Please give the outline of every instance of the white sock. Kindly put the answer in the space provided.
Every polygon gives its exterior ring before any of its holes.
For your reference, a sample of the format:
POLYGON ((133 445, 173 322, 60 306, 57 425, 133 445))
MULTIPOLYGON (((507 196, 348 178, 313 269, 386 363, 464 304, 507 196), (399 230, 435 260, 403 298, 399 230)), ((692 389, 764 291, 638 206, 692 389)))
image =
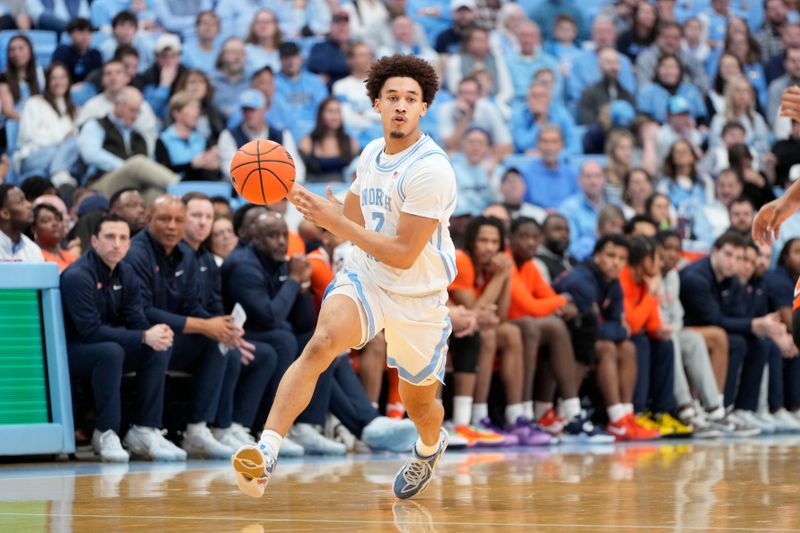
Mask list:
POLYGON ((420 437, 416 442, 415 447, 417 454, 421 457, 429 457, 435 454, 439 449, 439 442, 431 446, 425 445, 420 437))
POLYGON ((610 422, 617 422, 621 419, 626 415, 624 404, 615 404, 607 407, 607 412, 610 422))
POLYGON ((259 440, 259 444, 262 444, 266 445, 270 453, 273 458, 277 457, 279 450, 284 438, 278 433, 272 430, 265 429, 262 433, 259 440))
POLYGON ((473 403, 472 408, 472 421, 473 425, 477 425, 481 420, 488 417, 488 404, 481 404, 473 403))
POLYGON ((624 403, 622 404, 625 410, 625 414, 633 414, 634 412, 632 403, 624 403))
POLYGON ((379 409, 379 405, 378 402, 371 402, 372 407, 376 409, 376 410, 379 409))
POLYGON ((560 405, 563 410, 563 416, 567 421, 571 420, 580 414, 581 410, 581 406, 579 398, 576 397, 563 400, 560 405))
POLYGON ((505 411, 505 416, 507 424, 515 424, 518 418, 524 416, 524 409, 522 403, 517 403, 515 404, 511 404, 506 406, 505 411))
POLYGON ((525 401, 522 403, 523 407, 523 415, 526 419, 531 420, 535 420, 534 402, 532 401, 525 401))
POLYGON ((192 434, 197 432, 207 426, 207 422, 201 422, 197 423, 191 423, 187 424, 186 429, 186 433, 188 434, 192 434))
POLYGON ((725 407, 724 397, 724 393, 720 393, 718 396, 718 406, 725 407))
POLYGON ((534 401, 533 406, 534 414, 536 421, 542 418, 548 410, 552 408, 553 404, 550 402, 534 401))
POLYGON ((453 405, 453 422, 456 426, 469 425, 472 411, 473 398, 470 396, 454 396, 453 405))

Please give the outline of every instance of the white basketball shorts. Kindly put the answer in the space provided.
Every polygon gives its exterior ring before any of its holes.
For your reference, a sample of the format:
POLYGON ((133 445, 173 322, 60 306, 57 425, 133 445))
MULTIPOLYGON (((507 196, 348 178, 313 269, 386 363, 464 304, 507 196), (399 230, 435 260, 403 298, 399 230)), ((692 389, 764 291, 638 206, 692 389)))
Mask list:
POLYGON ((361 328, 361 342, 356 348, 364 347, 379 331, 384 330, 387 344, 387 365, 397 369, 400 379, 415 385, 428 385, 437 381, 444 383, 448 339, 452 330, 447 305, 447 290, 424 296, 405 296, 392 293, 372 283, 356 272, 343 270, 338 273, 326 290, 323 300, 332 295, 344 295, 353 300, 359 309, 361 328))

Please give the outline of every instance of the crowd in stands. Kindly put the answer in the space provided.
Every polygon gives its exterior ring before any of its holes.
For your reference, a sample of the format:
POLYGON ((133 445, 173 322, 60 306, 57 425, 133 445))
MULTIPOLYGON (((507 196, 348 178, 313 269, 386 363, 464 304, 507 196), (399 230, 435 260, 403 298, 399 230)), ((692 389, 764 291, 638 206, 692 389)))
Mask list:
MULTIPOLYGON (((243 204, 238 198, 191 192, 180 197, 166 194, 180 185, 228 184, 228 168, 238 147, 257 138, 282 143, 296 163, 297 181, 312 186, 351 183, 361 149, 383 131, 363 84, 373 59, 400 52, 429 60, 440 74, 440 89, 420 128, 449 153, 460 192, 450 228, 459 249, 450 302, 454 332, 449 345, 452 390, 444 394, 452 436, 472 445, 540 445, 563 441, 603 442, 689 435, 706 438, 800 430, 800 359, 792 338, 792 293, 800 271, 800 217, 788 221, 773 248, 756 245, 749 236, 754 214, 800 176, 800 124, 778 114, 783 89, 800 84, 800 4, 793 0, 596 0, 528 0, 504 3, 485 0, 197 0, 12 0, 0 6, 0 261, 54 262, 61 274, 70 369, 76 393, 91 398, 94 433, 85 436, 104 460, 125 461, 131 455, 164 460, 228 456, 239 444, 253 442, 283 373, 310 337, 325 287, 347 256, 349 244, 303 221, 287 201, 266 207, 243 204), (191 383, 180 448, 162 432, 166 379, 188 379, 191 383), (134 414, 122 417, 121 382, 134 373, 134 414)), ((322 376, 312 401, 284 442, 281 454, 344 453, 358 440, 371 449, 404 449, 414 440, 414 425, 403 419, 396 372, 385 370, 386 343, 380 335, 362 349, 344 355, 322 376)))

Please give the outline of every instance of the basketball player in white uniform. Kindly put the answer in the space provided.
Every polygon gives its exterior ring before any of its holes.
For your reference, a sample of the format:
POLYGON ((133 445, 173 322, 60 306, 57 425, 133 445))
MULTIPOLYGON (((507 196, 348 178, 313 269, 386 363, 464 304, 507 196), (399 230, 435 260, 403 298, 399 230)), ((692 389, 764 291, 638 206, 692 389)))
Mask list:
POLYGON ((454 172, 445 153, 428 136, 420 133, 419 120, 427 112, 439 85, 435 71, 427 62, 416 57, 395 55, 374 62, 366 83, 368 93, 382 119, 384 137, 369 143, 361 154, 356 177, 342 207, 329 191, 326 199, 316 196, 296 184, 290 199, 307 220, 354 244, 356 249, 326 291, 314 336, 283 377, 258 445, 241 447, 232 459, 241 491, 256 498, 262 495, 273 470, 283 437, 311 399, 319 375, 326 370, 335 357, 350 348, 363 346, 382 329, 386 333, 388 364, 398 369, 402 402, 420 435, 408 461, 396 476, 392 492, 399 498, 411 498, 429 486, 435 466, 447 447, 447 433, 442 429, 443 409, 436 399, 444 374, 448 338, 451 331, 446 288, 456 275, 454 247, 449 234, 448 222, 456 203, 456 185, 454 172))

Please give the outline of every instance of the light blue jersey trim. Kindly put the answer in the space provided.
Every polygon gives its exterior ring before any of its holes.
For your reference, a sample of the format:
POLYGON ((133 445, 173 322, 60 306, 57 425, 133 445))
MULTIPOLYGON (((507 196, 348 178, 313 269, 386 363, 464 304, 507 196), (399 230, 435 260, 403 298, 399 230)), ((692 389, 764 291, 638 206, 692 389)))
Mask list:
POLYGON ((426 367, 416 374, 412 374, 407 370, 401 366, 397 360, 391 357, 387 357, 387 361, 388 365, 397 369, 399 377, 408 382, 414 384, 418 384, 428 378, 433 371, 438 369, 436 376, 438 380, 443 382, 445 366, 443 359, 446 353, 444 349, 447 345, 447 341, 452 331, 451 321, 448 315, 445 319, 445 323, 439 343, 436 347, 432 358, 426 367))
POLYGON ((403 173, 398 180, 397 184, 397 188, 401 201, 405 202, 406 195, 403 189, 404 181, 406 176, 415 163, 420 161, 430 156, 435 155, 442 155, 449 163, 449 158, 442 150, 437 147, 436 149, 427 152, 423 154, 415 161, 405 169, 403 173))
POLYGON ((355 272, 347 272, 346 274, 348 278, 354 285, 364 307, 367 316, 368 328, 368 336, 366 340, 367 342, 373 338, 375 334, 375 322, 370 305, 364 293, 360 280, 355 272))
POLYGON ((380 164, 380 156, 385 146, 380 150, 378 152, 375 157, 375 164, 377 169, 382 172, 393 171, 415 154, 424 146, 427 145, 430 138, 427 134, 423 134, 424 138, 417 143, 408 153, 398 160, 386 166, 380 164))

